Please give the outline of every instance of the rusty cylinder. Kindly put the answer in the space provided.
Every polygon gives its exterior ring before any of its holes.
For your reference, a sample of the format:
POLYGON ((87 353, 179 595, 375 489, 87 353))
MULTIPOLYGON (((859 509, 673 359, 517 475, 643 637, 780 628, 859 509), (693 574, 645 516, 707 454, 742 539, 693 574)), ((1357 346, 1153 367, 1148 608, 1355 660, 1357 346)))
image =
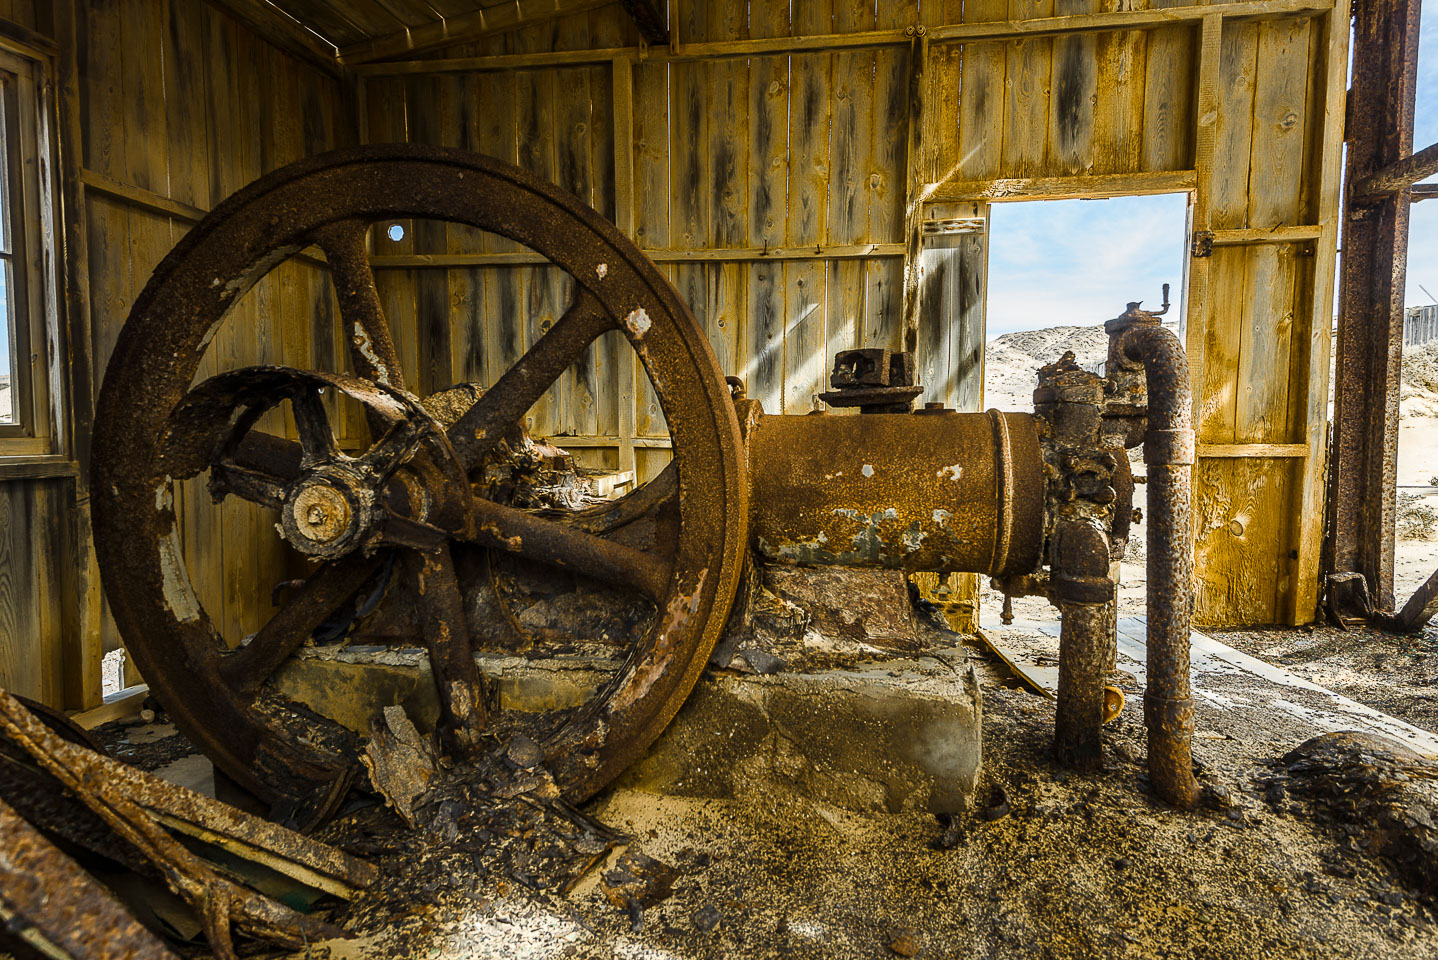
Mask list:
POLYGON ((750 435, 751 535, 756 552, 770 562, 891 568, 909 571, 968 572, 1002 576, 1033 572, 1040 560, 1043 536, 1043 466, 1034 419, 1029 413, 976 413, 762 416, 750 435))

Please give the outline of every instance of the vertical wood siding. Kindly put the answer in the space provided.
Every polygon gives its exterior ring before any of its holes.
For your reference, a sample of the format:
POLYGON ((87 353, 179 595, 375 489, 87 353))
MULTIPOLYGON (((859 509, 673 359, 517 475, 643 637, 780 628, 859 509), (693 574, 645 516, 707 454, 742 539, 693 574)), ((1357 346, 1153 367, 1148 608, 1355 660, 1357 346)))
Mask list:
MULTIPOLYGON (((832 353, 850 346, 902 346, 903 256, 826 256, 826 247, 904 243, 910 163, 925 183, 1136 174, 1195 169, 1201 130, 1213 133, 1214 163, 1199 175, 1199 201, 1215 231, 1317 225, 1335 208, 1318 179, 1340 117, 1324 107, 1326 76, 1336 63, 1326 17, 1225 22, 1216 67, 1217 111, 1199 117, 1200 21, 1151 29, 929 45, 919 155, 908 157, 911 48, 899 45, 710 60, 635 59, 630 142, 616 145, 611 66, 594 64, 365 79, 355 90, 275 49, 211 4, 186 0, 79 0, 82 165, 91 172, 203 210, 271 168, 358 139, 452 144, 505 158, 544 175, 632 229, 640 246, 654 252, 705 330, 723 371, 739 375, 770 412, 805 413, 825 383, 832 353), (615 156, 633 155, 633 210, 616 209, 615 156), (673 251, 817 249, 799 258, 683 256, 673 251)), ((1309 443, 1308 460, 1205 456, 1195 470, 1199 618, 1215 624, 1309 619, 1294 553, 1320 520, 1295 515, 1321 473, 1321 359, 1312 355, 1332 283, 1331 254, 1314 257, 1311 242, 1220 245, 1202 267, 1207 294, 1190 306, 1189 344, 1201 344, 1198 419, 1200 444, 1309 443)), ((491 383, 565 309, 572 285, 552 266, 472 264, 453 269, 382 268, 378 279, 408 377, 421 393, 469 380, 491 383)), ((74 561, 67 542, 68 480, 0 482, 0 684, 59 703, 65 570, 74 561)), ((1174 0, 947 0, 908 2, 754 0, 746 4, 679 0, 675 8, 679 41, 742 40, 1185 5, 1174 0)), ((245 506, 214 507, 193 483, 177 498, 187 562, 204 601, 233 642, 264 621, 270 587, 290 574, 264 512, 245 506)), ((199 375, 262 361, 330 369, 347 365, 325 270, 292 260, 245 297, 217 335, 199 375)), ((631 353, 616 334, 599 341, 535 409, 530 427, 541 434, 616 438, 632 424, 641 476, 651 476, 666 462, 664 412, 643 376, 629 397, 631 353)), ((85 203, 90 317, 85 329, 100 374, 122 323, 153 267, 191 223, 91 189, 85 203)), ((982 335, 974 275, 931 277, 920 300, 920 338, 941 361, 942 399, 977 408, 963 368, 982 335)), ((633 28, 614 6, 440 52, 459 57, 638 45, 633 28)), ((376 236, 375 254, 512 253, 512 242, 453 225, 405 222, 402 241, 376 236)), ((50 5, 38 0, 0 0, 0 16, 45 33, 53 26, 50 5)), ((618 466, 615 446, 582 448, 587 463, 618 466)), ((358 437, 359 412, 347 408, 341 420, 358 437)))
MULTIPOLYGON (((85 0, 79 6, 79 70, 82 123, 81 163, 89 171, 204 211, 264 173, 301 158, 354 140, 339 82, 267 44, 245 26, 207 3, 184 0, 85 0)), ((288 576, 286 553, 273 534, 274 515, 231 498, 216 507, 199 480, 183 484, 175 501, 186 562, 200 597, 231 644, 260 627, 268 616, 270 587, 288 576)), ((312 262, 292 260, 278 268, 235 306, 224 321, 201 365, 199 379, 258 362, 333 369, 343 356, 327 272, 312 262)), ((90 189, 85 211, 89 255, 90 332, 97 370, 102 374, 118 333, 155 265, 193 224, 90 189)), ((120 644, 108 615, 104 620, 106 650, 120 644)), ((285 429, 273 415, 271 429, 285 429)))
MULTIPOLYGON (((708 334, 722 370, 742 377, 770 412, 806 413, 825 384, 832 353, 853 345, 901 347, 902 256, 824 257, 825 246, 904 242, 910 50, 892 46, 714 60, 639 60, 634 67, 635 239, 652 252, 818 247, 813 259, 666 257, 660 263, 708 334)), ((929 45, 919 175, 928 183, 1031 177, 1078 177, 1192 170, 1196 164, 1199 21, 1151 29, 929 45)), ((1228 23, 1223 26, 1213 177, 1202 186, 1217 230, 1307 225, 1317 216, 1314 148, 1331 132, 1320 129, 1323 21, 1296 18, 1228 23)), ((1296 443, 1304 441, 1314 276, 1310 251, 1303 243, 1217 246, 1207 267, 1210 289, 1200 321, 1208 358, 1200 373, 1199 439, 1202 444, 1296 443)), ((471 74, 436 97, 431 81, 379 76, 367 79, 371 138, 473 143, 558 181, 614 218, 605 113, 612 106, 608 67, 565 67, 471 74), (478 134, 462 129, 478 115, 478 134)), ((1280 620, 1293 590, 1291 549, 1302 533, 1291 507, 1316 466, 1283 459, 1214 458, 1198 466, 1199 617, 1212 623, 1280 620)), ((450 369, 492 378, 533 340, 564 303, 565 282, 544 267, 493 267, 381 270, 396 327, 422 333, 441 284, 450 284, 450 331, 435 330, 434 350, 484 342, 489 365, 450 360, 450 369)), ((746 5, 679 0, 676 28, 681 43, 823 34, 1111 11, 1103 0, 982 0, 875 4, 858 0, 758 0, 746 5)), ((982 339, 981 312, 971 301, 983 278, 954 274, 923 284, 919 318, 921 369, 934 368, 933 398, 974 406, 972 348, 982 339)), ((616 370, 624 349, 606 342, 557 384, 530 423, 541 434, 616 436, 625 402, 616 370)), ((600 10, 442 55, 464 56, 634 44, 632 30, 610 10, 600 10)), ((640 384, 633 423, 639 438, 665 436, 664 418, 651 389, 640 384)), ((508 249, 502 240, 470 237, 464 250, 417 232, 406 252, 477 252, 508 249)), ((667 455, 640 449, 641 474, 653 474, 667 455)), ((616 463, 616 448, 581 450, 588 463, 616 463)), ((1180 6, 1172 0, 1140 0, 1121 9, 1180 6)), ((965 258, 931 256, 935 271, 965 258)))

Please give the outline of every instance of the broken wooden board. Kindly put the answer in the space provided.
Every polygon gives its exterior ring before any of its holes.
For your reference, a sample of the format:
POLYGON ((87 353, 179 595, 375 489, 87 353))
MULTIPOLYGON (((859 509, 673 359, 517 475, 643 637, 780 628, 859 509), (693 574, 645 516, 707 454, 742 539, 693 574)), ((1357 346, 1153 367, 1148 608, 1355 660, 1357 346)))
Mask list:
POLYGON ((1056 664, 1051 666, 1041 665, 1017 649, 1002 641, 1003 634, 991 628, 975 630, 975 637, 1006 666, 1024 688, 1035 694, 1051 699, 1056 697, 1058 682, 1058 668, 1056 664))
MULTIPOLYGON (((1282 734, 1307 738, 1315 733, 1357 730, 1391 738, 1422 754, 1438 757, 1438 736, 1320 686, 1289 671, 1239 651, 1195 630, 1191 635, 1191 684, 1195 702, 1213 707, 1219 715, 1210 726, 1225 734, 1225 716, 1273 730, 1287 725, 1282 734)), ((1008 627, 986 627, 984 632, 1004 650, 1016 669, 1040 677, 1044 668, 1033 663, 1034 653, 1027 650, 1022 638, 1039 634, 1049 638, 1046 651, 1056 659, 1060 626, 1057 621, 1017 621, 1008 627)), ((1131 617, 1118 620, 1118 670, 1133 674, 1141 687, 1146 678, 1146 617, 1131 617)))

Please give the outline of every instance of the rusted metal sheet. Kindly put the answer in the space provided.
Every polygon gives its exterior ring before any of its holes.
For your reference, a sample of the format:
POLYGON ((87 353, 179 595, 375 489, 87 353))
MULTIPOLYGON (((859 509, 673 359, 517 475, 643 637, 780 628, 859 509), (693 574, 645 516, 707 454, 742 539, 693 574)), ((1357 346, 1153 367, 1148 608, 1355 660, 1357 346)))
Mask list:
POLYGON ((1393 548, 1396 519, 1396 454, 1398 435, 1401 343, 1410 197, 1407 186, 1376 196, 1364 196, 1364 181, 1406 159, 1411 154, 1416 90, 1420 0, 1360 0, 1354 4, 1352 79, 1348 97, 1343 246, 1339 294, 1333 426, 1328 497, 1329 525, 1326 571, 1330 574, 1357 573, 1364 577, 1375 607, 1393 610, 1393 548))
POLYGON ((139 924, 109 892, 5 803, 0 800, 0 950, 23 945, 40 955, 73 960, 175 960, 175 956, 154 934, 139 924))
POLYGON ((961 571, 1004 575, 1030 572, 1037 567, 1042 549, 1043 465, 1033 418, 1026 414, 879 414, 856 417, 826 415, 761 417, 750 437, 750 468, 757 495, 752 498, 751 534, 756 552, 770 562, 885 567, 915 571, 961 571))

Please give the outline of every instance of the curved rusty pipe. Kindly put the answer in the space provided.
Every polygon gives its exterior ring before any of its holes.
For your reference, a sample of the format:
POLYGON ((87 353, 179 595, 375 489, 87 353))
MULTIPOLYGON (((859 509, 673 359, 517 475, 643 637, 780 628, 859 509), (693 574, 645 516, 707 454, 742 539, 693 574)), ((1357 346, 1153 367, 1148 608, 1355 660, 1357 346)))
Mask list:
POLYGON ((1144 441, 1144 461, 1147 467, 1147 506, 1149 529, 1147 556, 1147 683, 1144 700, 1150 777, 1160 799, 1185 810, 1196 806, 1198 795, 1191 754, 1194 721, 1189 679, 1193 560, 1190 511, 1191 471, 1195 456, 1190 380, 1183 346, 1175 334, 1154 322, 1134 324, 1120 334, 1117 345, 1124 359, 1143 365, 1146 380, 1148 425, 1144 441))

